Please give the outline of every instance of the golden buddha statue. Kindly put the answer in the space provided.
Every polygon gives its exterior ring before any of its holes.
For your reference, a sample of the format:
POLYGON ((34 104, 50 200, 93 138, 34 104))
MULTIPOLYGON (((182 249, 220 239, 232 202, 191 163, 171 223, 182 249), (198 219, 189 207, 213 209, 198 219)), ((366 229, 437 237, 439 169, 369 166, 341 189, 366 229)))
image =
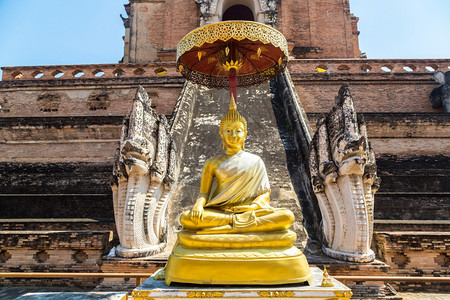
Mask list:
POLYGON ((207 284, 279 284, 312 281, 312 276, 307 262, 302 252, 293 246, 297 235, 288 229, 296 219, 289 209, 270 207, 270 186, 265 166, 261 158, 245 151, 244 146, 247 133, 247 123, 237 110, 234 98, 230 97, 230 110, 221 121, 219 133, 222 139, 224 154, 208 159, 204 164, 200 186, 200 193, 192 210, 183 212, 180 218, 183 229, 178 235, 178 240, 165 268, 165 278, 167 286, 173 281, 177 282, 207 284), (214 180, 216 188, 212 190, 214 180))

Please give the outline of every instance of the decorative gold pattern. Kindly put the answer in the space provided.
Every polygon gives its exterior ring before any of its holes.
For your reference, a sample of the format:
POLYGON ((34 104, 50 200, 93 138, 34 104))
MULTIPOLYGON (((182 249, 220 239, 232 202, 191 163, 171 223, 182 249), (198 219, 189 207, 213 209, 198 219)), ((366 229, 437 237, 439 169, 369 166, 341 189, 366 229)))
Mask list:
POLYGON ((239 70, 243 62, 245 71, 241 74, 238 74, 237 87, 248 87, 266 82, 275 76, 282 73, 285 69, 288 61, 288 53, 287 42, 284 36, 277 30, 261 23, 245 21, 227 21, 208 25, 196 29, 187 34, 179 43, 177 49, 177 60, 179 70, 184 77, 193 82, 211 88, 229 88, 229 81, 227 72, 231 69, 239 70), (218 42, 229 42, 234 41, 235 43, 244 42, 265 44, 266 46, 259 46, 252 55, 249 53, 247 59, 252 60, 251 73, 246 65, 245 59, 240 52, 229 48, 228 46, 220 50, 216 53, 219 65, 212 65, 214 60, 208 58, 211 54, 207 54, 201 50, 201 47, 207 43, 211 44, 218 42), (196 56, 199 62, 208 56, 207 63, 212 66, 211 69, 206 69, 204 64, 196 65, 193 68, 192 61, 188 64, 183 58, 185 53, 187 56, 194 47, 200 48, 196 56), (280 57, 266 57, 264 62, 260 61, 265 52, 269 51, 266 45, 269 45, 279 49, 280 57), (253 65, 267 64, 267 60, 271 60, 275 63, 272 65, 265 65, 263 69, 259 69, 253 65), (225 72, 218 71, 219 66, 225 70, 225 72), (230 62, 230 54, 234 60, 230 62))
POLYGON ((227 249, 227 251, 223 251, 223 249, 204 249, 200 252, 195 249, 185 247, 178 245, 174 250, 178 257, 201 258, 222 258, 226 259, 241 258, 256 259, 254 258, 271 259, 275 259, 302 256, 302 251, 295 247, 288 248, 284 248, 264 249, 265 250, 257 249, 227 249))
POLYGON ((334 291, 333 293, 338 297, 343 297, 345 299, 350 299, 350 297, 354 294, 350 291, 334 291))
POLYGON ((198 51, 197 55, 199 60, 200 61, 202 57, 202 56, 206 55, 206 52, 204 51, 198 51))
POLYGON ((288 52, 287 42, 284 36, 277 30, 261 23, 246 21, 227 21, 225 22, 215 23, 198 28, 187 34, 179 43, 177 49, 177 62, 181 55, 195 47, 199 47, 206 43, 212 43, 218 40, 221 40, 225 42, 232 38, 239 41, 246 39, 253 41, 260 41, 266 44, 271 44, 281 49, 287 58, 288 52))
POLYGON ((190 292, 186 292, 187 297, 190 298, 211 298, 211 297, 215 298, 219 298, 224 296, 225 294, 225 292, 217 291, 188 291, 190 292))
POLYGON ((292 291, 260 291, 258 292, 257 292, 259 296, 264 297, 275 298, 279 298, 292 297, 296 294, 292 291))
POLYGON ((223 67, 228 71, 230 71, 232 69, 238 70, 242 67, 243 63, 243 62, 237 60, 235 61, 231 60, 229 63, 228 61, 223 64, 223 67))
MULTIPOLYGON (((198 84, 203 85, 209 88, 215 88, 220 89, 225 88, 229 89, 229 81, 228 77, 223 77, 207 76, 194 70, 190 70, 187 66, 186 68, 183 64, 179 64, 179 69, 182 75, 186 78, 193 82, 198 84)), ((254 74, 239 76, 237 86, 240 87, 248 87, 266 82, 273 78, 275 76, 282 73, 285 69, 288 61, 287 57, 283 57, 280 66, 278 63, 274 66, 258 74, 254 74)))
POLYGON ((140 291, 134 290, 133 292, 132 290, 131 296, 136 300, 150 300, 155 298, 153 298, 148 297, 151 293, 151 291, 140 291))

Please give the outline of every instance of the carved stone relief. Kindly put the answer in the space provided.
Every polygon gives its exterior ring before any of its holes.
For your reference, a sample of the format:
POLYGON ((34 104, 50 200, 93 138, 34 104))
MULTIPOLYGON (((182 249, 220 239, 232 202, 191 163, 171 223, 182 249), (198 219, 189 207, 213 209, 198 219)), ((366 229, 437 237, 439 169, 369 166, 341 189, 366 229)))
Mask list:
POLYGON ((165 247, 167 240, 167 227, 166 212, 176 176, 174 167, 176 150, 170 134, 168 123, 164 115, 158 116, 151 106, 151 100, 143 87, 139 87, 136 94, 129 119, 125 120, 122 130, 120 144, 116 152, 112 186, 116 225, 120 241, 120 245, 116 249, 116 255, 123 257, 142 257, 158 253, 165 247))
POLYGON ((313 188, 318 200, 322 216, 322 227, 325 239, 323 249, 326 255, 342 260, 360 262, 369 262, 375 260, 375 254, 370 248, 373 232, 373 215, 374 195, 379 188, 380 180, 377 176, 376 171, 375 155, 371 147, 367 136, 366 125, 361 117, 357 118, 349 87, 345 85, 340 89, 335 106, 329 114, 318 121, 317 128, 310 149, 310 169, 313 188))
MULTIPOLYGON (((194 0, 198 5, 200 12, 200 26, 201 26, 221 21, 221 15, 219 16, 218 9, 218 5, 223 7, 219 7, 222 15, 226 4, 226 0, 194 0)), ((257 15, 260 13, 264 13, 264 23, 276 28, 278 21, 277 17, 278 13, 278 8, 279 0, 252 0, 256 2, 254 6, 256 11, 254 11, 255 17, 255 21, 258 21, 257 15)))
POLYGON ((89 110, 105 110, 109 107, 110 103, 109 96, 108 94, 104 92, 99 93, 97 92, 93 92, 88 98, 87 103, 89 110))
POLYGON ((37 104, 41 112, 55 112, 59 110, 59 106, 61 102, 61 96, 57 94, 47 93, 45 94, 39 95, 37 99, 37 104))

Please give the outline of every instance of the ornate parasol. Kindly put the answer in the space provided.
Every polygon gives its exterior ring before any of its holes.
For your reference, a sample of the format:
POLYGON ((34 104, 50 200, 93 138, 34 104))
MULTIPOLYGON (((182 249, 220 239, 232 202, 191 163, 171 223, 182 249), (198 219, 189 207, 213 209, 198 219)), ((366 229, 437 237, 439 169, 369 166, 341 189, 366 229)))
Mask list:
POLYGON ((265 82, 284 71, 288 60, 288 51, 286 39, 280 32, 269 26, 260 23, 245 21, 227 21, 208 25, 196 29, 187 34, 179 43, 177 49, 177 60, 178 68, 182 75, 193 82, 212 88, 230 88, 230 93, 236 100, 236 87, 247 87, 265 82))

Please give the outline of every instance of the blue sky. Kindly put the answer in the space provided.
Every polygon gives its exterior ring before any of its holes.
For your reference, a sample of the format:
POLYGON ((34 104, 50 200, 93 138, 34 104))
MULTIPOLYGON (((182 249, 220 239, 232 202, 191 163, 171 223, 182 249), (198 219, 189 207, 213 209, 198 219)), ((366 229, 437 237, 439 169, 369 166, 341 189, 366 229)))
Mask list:
POLYGON ((450 0, 350 0, 351 11, 359 18, 358 28, 360 32, 359 40, 361 51, 366 52, 369 58, 450 58, 450 0))
MULTIPOLYGON (((67 64, 117 63, 123 55, 123 40, 124 29, 119 14, 125 14, 123 6, 128 0, 0 0, 0 66, 50 65, 67 64)), ((351 10, 359 18, 360 42, 360 49, 368 54, 368 58, 450 58, 450 0, 350 0, 351 10)))

